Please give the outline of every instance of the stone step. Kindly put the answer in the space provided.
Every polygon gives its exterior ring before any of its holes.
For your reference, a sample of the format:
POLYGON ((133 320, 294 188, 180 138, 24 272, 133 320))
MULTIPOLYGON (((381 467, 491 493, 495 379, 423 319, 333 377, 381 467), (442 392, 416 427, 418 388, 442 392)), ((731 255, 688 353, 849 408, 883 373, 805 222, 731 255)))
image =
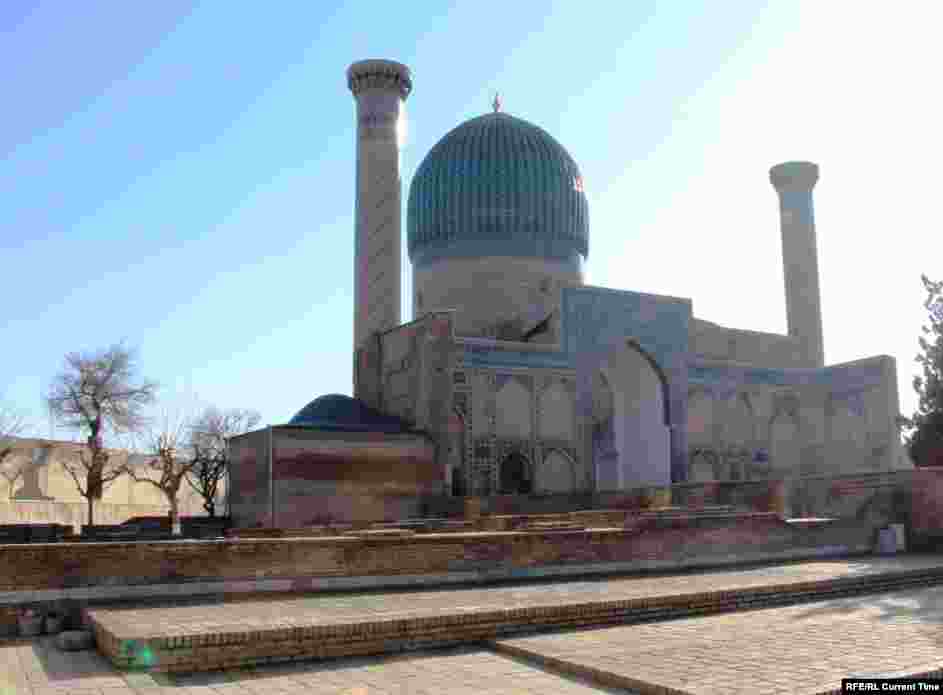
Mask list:
POLYGON ((743 576, 755 578, 740 585, 697 576, 657 578, 647 586, 665 586, 642 595, 636 590, 642 578, 576 583, 572 590, 563 582, 486 590, 457 589, 439 592, 396 592, 385 594, 342 594, 329 597, 134 608, 87 608, 86 619, 93 626, 99 650, 118 667, 177 672, 212 670, 266 662, 380 654, 460 644, 547 631, 667 620, 725 612, 755 609, 943 583, 943 558, 907 569, 904 563, 887 571, 808 574, 822 578, 803 581, 804 576, 786 569, 782 577, 768 570, 744 571, 743 576), (757 585, 757 572, 767 572, 768 580, 757 585), (671 591, 677 586, 689 586, 695 590, 671 591))

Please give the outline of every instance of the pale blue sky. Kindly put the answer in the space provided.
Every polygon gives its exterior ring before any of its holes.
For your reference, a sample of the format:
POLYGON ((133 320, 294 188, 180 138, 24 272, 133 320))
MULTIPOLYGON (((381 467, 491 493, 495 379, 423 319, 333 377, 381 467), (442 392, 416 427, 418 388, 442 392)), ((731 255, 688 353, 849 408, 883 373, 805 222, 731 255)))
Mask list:
MULTIPOLYGON (((776 198, 766 176, 770 165, 789 159, 811 159, 823 168, 816 198, 827 363, 889 353, 898 358, 903 413, 915 407, 910 384, 923 310, 920 272, 943 279, 943 243, 938 211, 941 110, 937 3, 862 4, 849 2, 709 3, 440 2, 352 3, 8 2, 0 4, 3 109, 0 113, 0 285, 4 301, 0 396, 29 416, 36 435, 50 436, 40 397, 68 351, 95 349, 123 339, 139 348, 142 373, 162 383, 160 410, 180 413, 206 404, 257 408, 266 423, 281 423, 319 394, 351 391, 354 149, 354 104, 343 77, 348 63, 367 57, 392 58, 412 67, 415 88, 407 104, 409 135, 402 157, 404 188, 430 146, 459 122, 487 111, 497 89, 507 111, 541 125, 565 145, 582 169, 590 205, 591 237, 586 279, 592 284, 693 298, 696 316, 738 328, 785 332, 785 312, 776 198)), ((404 318, 409 318, 410 269, 404 256, 404 318)))

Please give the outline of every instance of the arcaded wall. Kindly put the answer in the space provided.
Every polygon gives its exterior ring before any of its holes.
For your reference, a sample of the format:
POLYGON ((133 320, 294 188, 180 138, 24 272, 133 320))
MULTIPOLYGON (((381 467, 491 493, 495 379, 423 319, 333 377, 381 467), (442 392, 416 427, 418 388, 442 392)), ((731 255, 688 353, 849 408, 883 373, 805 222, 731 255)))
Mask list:
POLYGON ((460 468, 464 492, 471 494, 491 494, 511 491, 504 487, 514 476, 508 476, 505 466, 520 465, 524 488, 536 494, 565 493, 591 489, 592 483, 590 467, 580 459, 579 433, 576 412, 575 377, 572 371, 555 369, 512 369, 458 368, 453 372, 456 426, 454 439, 463 456, 460 468))
POLYGON ((689 479, 693 481, 744 479, 755 477, 809 475, 836 475, 906 469, 911 467, 902 450, 895 421, 898 410, 896 370, 893 358, 881 356, 820 369, 764 369, 726 363, 694 362, 690 365, 688 403, 689 479))

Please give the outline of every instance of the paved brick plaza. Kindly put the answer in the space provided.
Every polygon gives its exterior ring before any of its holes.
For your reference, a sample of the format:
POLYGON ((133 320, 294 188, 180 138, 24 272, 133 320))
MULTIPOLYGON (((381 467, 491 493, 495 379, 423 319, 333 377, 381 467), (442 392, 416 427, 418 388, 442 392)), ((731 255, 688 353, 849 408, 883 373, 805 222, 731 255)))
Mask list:
MULTIPOLYGON (((120 674, 95 652, 66 654, 56 651, 49 639, 0 643, 0 695, 129 695, 133 693, 182 695, 328 693, 352 695, 387 695, 391 693, 526 693, 539 694, 611 692, 631 693, 627 686, 634 682, 646 693, 651 685, 666 688, 660 692, 704 694, 773 693, 806 695, 836 688, 844 675, 921 673, 943 667, 943 585, 774 608, 648 624, 556 633, 509 639, 461 649, 418 652, 395 656, 298 663, 197 674, 120 674), (578 676, 592 671, 604 675, 607 689, 578 676), (576 675, 564 676, 560 667, 571 669, 576 675)), ((300 605, 331 601, 331 619, 355 616, 351 611, 388 610, 396 614, 409 608, 395 596, 452 596, 452 607, 478 608, 492 600, 530 602, 551 600, 570 591, 664 592, 678 589, 674 582, 685 582, 684 591, 707 591, 725 582, 741 586, 818 579, 837 573, 852 574, 911 569, 943 563, 942 556, 906 556, 809 563, 683 576, 571 582, 410 593, 302 598, 300 605)), ((251 606, 281 607, 285 601, 219 605, 240 612, 251 606)))
MULTIPOLYGON (((570 632, 499 641, 496 649, 506 646, 570 663, 699 695, 751 693, 812 694, 836 687, 844 675, 912 673, 943 667, 943 587, 928 588, 662 623, 570 632)), ((632 693, 613 686, 605 688, 521 661, 478 648, 419 653, 402 656, 315 662, 192 675, 119 674, 95 652, 64 654, 52 648, 49 638, 0 645, 0 693, 20 695, 144 695, 288 694, 386 695, 392 693, 511 693, 550 695, 566 693, 632 693)))
POLYGON ((762 610, 657 623, 505 640, 497 644, 518 652, 602 671, 618 677, 673 689, 666 691, 709 695, 768 694, 811 695, 839 687, 842 677, 871 675, 902 676, 931 672, 943 668, 943 587, 880 594, 762 610))
POLYGON ((48 637, 34 641, 0 645, 0 695, 249 695, 255 693, 267 695, 384 695, 395 693, 429 695, 442 693, 496 695, 519 693, 523 695, 589 695, 603 693, 627 693, 623 690, 594 687, 578 678, 561 677, 535 666, 482 649, 466 648, 396 657, 365 659, 345 659, 329 663, 294 664, 181 676, 116 673, 105 659, 93 651, 65 654, 56 650, 48 637))
POLYGON ((893 557, 872 557, 850 560, 831 560, 678 575, 548 582, 480 587, 460 587, 438 590, 400 591, 286 597, 227 604, 174 605, 161 607, 98 609, 92 611, 96 622, 128 639, 214 633, 242 633, 276 625, 286 626, 349 623, 373 623, 381 621, 428 617, 465 612, 476 612, 591 602, 642 599, 658 596, 726 591, 773 585, 781 586, 848 577, 858 577, 896 571, 943 567, 943 556, 904 555, 893 557))

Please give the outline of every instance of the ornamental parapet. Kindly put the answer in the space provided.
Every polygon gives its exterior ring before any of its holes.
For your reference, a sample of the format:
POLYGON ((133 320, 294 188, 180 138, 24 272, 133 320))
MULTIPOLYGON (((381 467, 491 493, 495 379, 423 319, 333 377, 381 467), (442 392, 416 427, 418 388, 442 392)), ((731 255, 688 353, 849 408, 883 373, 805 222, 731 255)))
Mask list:
POLYGON ((394 90, 399 92, 400 98, 405 99, 410 93, 412 89, 412 83, 410 71, 408 67, 398 62, 386 60, 365 60, 352 64, 347 71, 348 85, 355 97, 365 90, 372 89, 394 90))

